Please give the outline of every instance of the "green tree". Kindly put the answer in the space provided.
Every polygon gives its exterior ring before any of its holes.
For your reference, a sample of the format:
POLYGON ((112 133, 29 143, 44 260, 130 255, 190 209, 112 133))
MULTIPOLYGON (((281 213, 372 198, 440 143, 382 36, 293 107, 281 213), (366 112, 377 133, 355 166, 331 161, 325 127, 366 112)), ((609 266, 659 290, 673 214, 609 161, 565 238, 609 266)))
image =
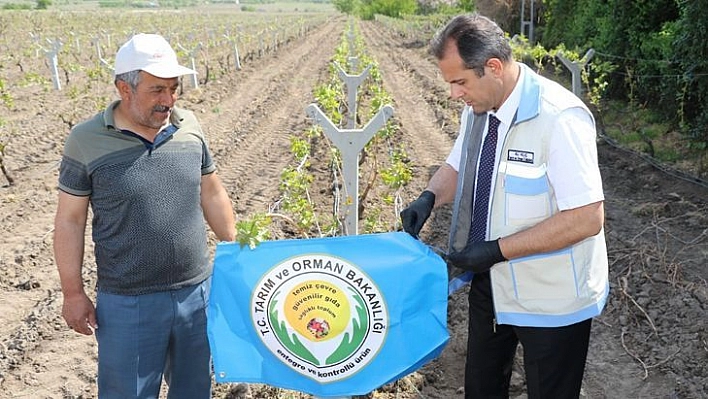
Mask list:
MULTIPOLYGON (((545 8, 541 27, 537 30, 542 43, 547 49, 562 44, 581 53, 592 47, 597 52, 591 63, 612 62, 615 72, 608 75, 608 86, 605 92, 606 98, 628 100, 651 111, 655 119, 666 122, 680 129, 687 137, 689 145, 701 153, 708 155, 708 63, 708 11, 705 1, 659 0, 549 0, 543 4, 545 8)), ((704 160, 699 175, 708 171, 708 161, 704 160)))
POLYGON ((333 0, 332 3, 337 10, 343 13, 353 15, 356 9, 356 0, 333 0))
POLYGON ((664 61, 672 58, 672 42, 679 9, 676 0, 631 1, 623 0, 550 0, 545 4, 544 25, 539 31, 543 46, 551 49, 563 43, 566 48, 582 53, 591 48, 596 49, 596 61, 611 62, 617 66, 617 72, 609 76, 607 95, 612 98, 632 100, 640 104, 647 104, 666 116, 673 116, 676 112, 673 83, 660 77, 676 75, 675 67, 664 61))
POLYGON ((41 10, 48 9, 51 4, 52 4, 51 0, 37 0, 36 5, 36 9, 41 10))
POLYGON ((375 14, 380 14, 395 18, 400 18, 405 15, 415 14, 417 7, 417 0, 362 0, 362 4, 360 12, 360 17, 363 19, 373 19, 375 14))
POLYGON ((608 7, 605 1, 589 0, 548 0, 545 4, 542 19, 542 25, 537 30, 541 43, 547 48, 554 48, 563 43, 566 48, 575 48, 591 46, 593 39, 597 37, 600 27, 604 25, 608 7))
POLYGON ((708 10, 702 2, 683 1, 681 13, 674 41, 671 46, 674 50, 674 58, 683 76, 680 82, 681 87, 676 89, 676 100, 681 105, 680 113, 694 145, 705 152, 708 147, 708 102, 708 40, 708 10))

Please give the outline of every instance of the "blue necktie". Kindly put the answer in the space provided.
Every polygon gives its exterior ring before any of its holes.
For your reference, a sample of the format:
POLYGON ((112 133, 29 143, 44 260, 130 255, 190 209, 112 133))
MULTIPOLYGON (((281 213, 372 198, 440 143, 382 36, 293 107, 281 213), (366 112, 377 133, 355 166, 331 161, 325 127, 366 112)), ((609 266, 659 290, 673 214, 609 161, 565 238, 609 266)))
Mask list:
POLYGON ((472 220, 468 243, 483 241, 486 235, 491 183, 495 164, 495 158, 498 133, 498 129, 500 122, 495 116, 488 114, 488 133, 485 138, 482 148, 479 162, 476 187, 474 198, 472 220))

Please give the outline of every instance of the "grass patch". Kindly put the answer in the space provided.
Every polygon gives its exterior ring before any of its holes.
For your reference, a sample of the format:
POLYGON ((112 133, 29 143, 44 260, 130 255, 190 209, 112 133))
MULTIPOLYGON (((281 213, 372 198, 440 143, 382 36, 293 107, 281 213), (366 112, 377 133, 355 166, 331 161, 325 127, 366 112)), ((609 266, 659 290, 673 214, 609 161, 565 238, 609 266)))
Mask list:
POLYGON ((700 177, 703 173, 704 152, 691 148, 687 137, 683 136, 676 127, 660 119, 656 114, 645 108, 637 105, 620 102, 609 102, 603 107, 603 111, 595 114, 601 119, 605 134, 621 145, 649 156, 662 163, 692 175, 700 177))

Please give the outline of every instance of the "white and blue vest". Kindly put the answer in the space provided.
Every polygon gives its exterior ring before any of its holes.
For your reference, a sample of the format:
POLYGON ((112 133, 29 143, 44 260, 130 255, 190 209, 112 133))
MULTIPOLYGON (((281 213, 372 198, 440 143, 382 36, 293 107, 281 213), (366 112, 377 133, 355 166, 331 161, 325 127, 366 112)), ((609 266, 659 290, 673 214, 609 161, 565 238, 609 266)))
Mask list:
MULTIPOLYGON (((558 251, 519 258, 495 264, 490 271, 493 300, 497 323, 521 326, 554 327, 573 324, 601 314, 609 292, 607 252, 603 228, 598 234, 558 251)), ((559 212, 553 188, 550 184, 546 170, 549 153, 549 142, 552 129, 546 128, 555 124, 559 114, 566 109, 578 107, 592 115, 582 101, 556 83, 540 76, 528 69, 523 75, 521 104, 503 143, 502 156, 498 160, 495 187, 490 197, 489 235, 492 239, 506 236, 528 228, 559 212), (535 154, 525 158, 523 154, 535 154)), ((470 229, 472 196, 474 185, 476 166, 486 114, 470 114, 462 121, 469 123, 463 147, 450 234, 450 251, 464 249, 470 229)))

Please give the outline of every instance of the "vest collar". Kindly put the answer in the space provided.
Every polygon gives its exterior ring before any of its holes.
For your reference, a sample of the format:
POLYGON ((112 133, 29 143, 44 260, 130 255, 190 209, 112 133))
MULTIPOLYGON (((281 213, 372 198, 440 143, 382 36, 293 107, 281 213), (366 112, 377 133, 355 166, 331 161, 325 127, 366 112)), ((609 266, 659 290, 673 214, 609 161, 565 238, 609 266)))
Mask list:
POLYGON ((524 69, 521 91, 522 102, 521 100, 517 111, 516 122, 519 123, 532 119, 539 115, 541 104, 541 90, 538 78, 530 69, 529 67, 522 63, 519 63, 520 67, 524 69))

